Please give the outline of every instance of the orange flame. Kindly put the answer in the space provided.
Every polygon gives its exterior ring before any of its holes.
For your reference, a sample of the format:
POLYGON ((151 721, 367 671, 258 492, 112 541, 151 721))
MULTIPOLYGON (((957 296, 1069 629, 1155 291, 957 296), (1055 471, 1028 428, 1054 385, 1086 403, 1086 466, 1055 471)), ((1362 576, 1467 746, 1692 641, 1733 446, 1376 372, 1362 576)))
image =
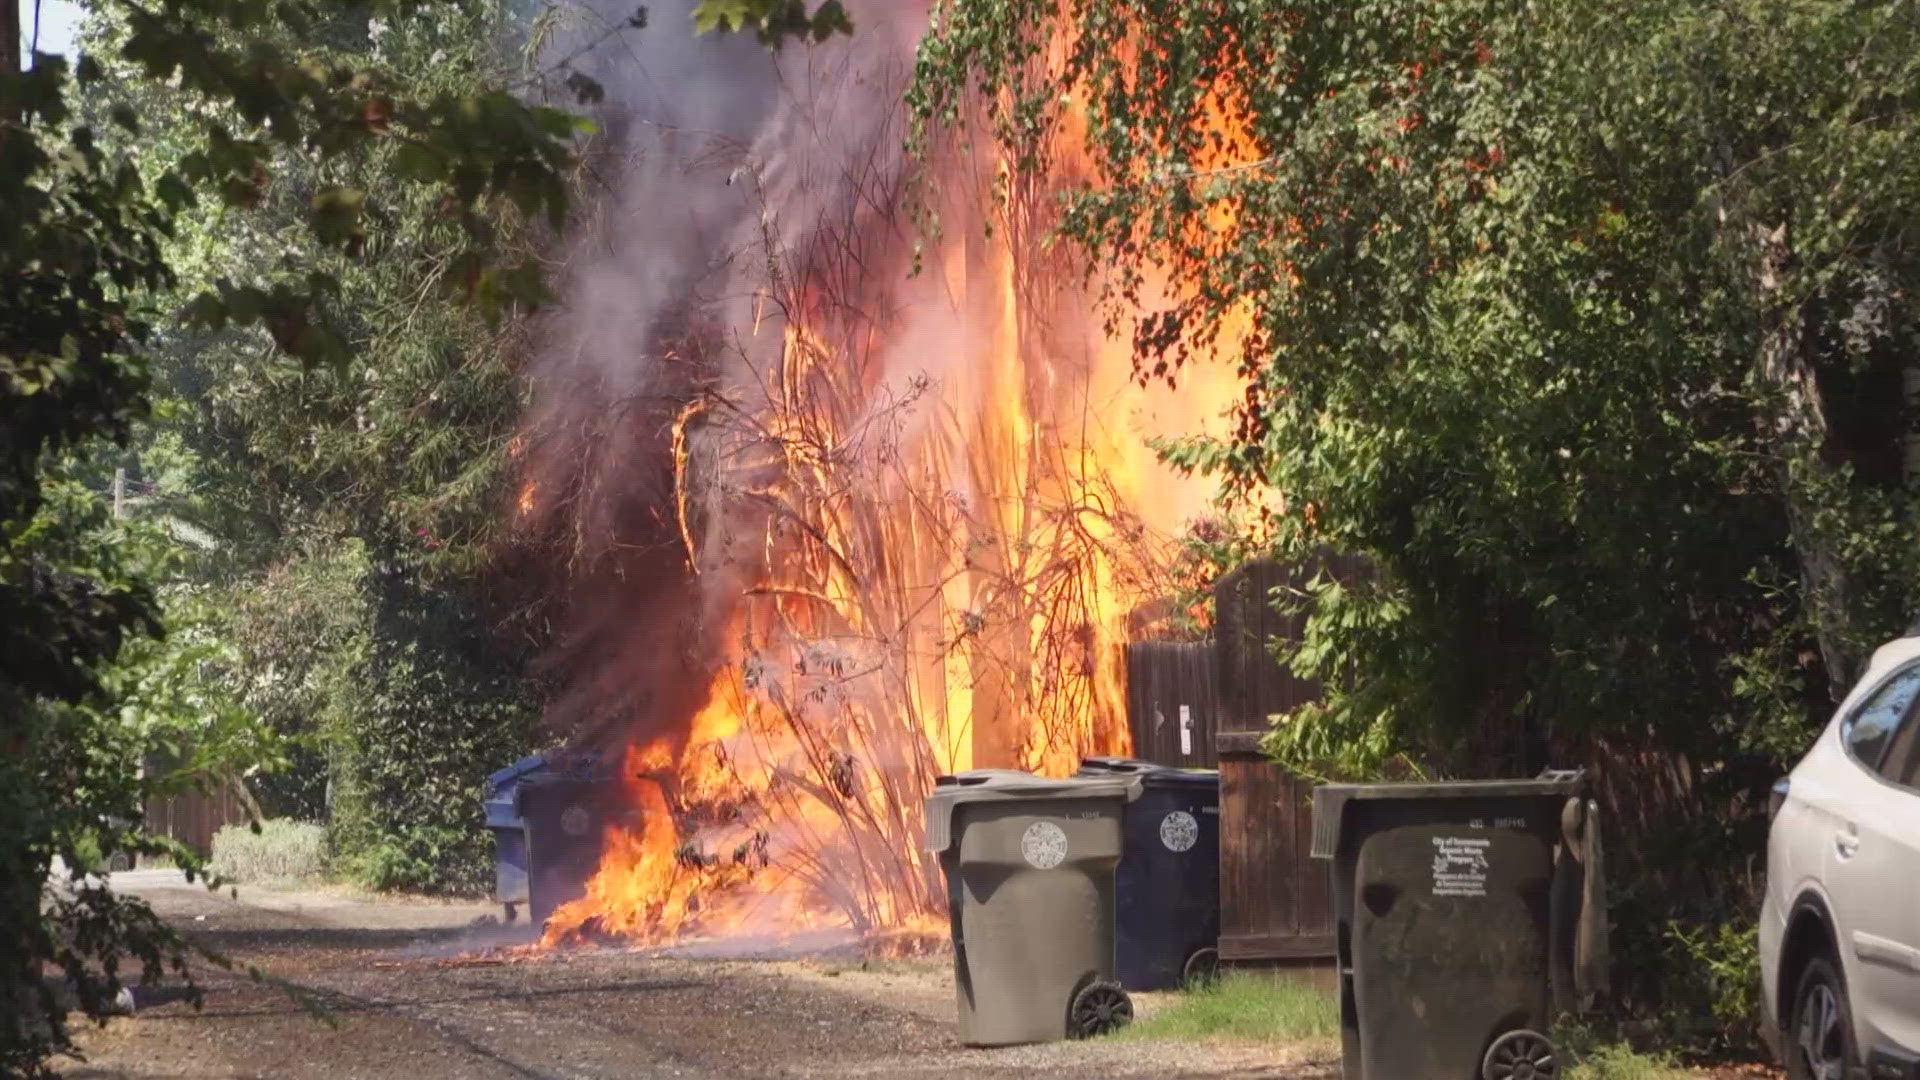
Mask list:
MULTIPOLYGON (((1069 122, 1053 176, 1017 178, 1010 164, 961 153, 945 164, 955 182, 985 171, 1014 193, 996 211, 993 243, 982 240, 984 197, 948 209, 958 228, 908 298, 915 317, 886 323, 826 299, 889 287, 858 258, 803 265, 778 295, 786 318, 777 362, 736 372, 680 415, 672 430, 679 529, 690 561, 709 583, 744 567, 745 586, 728 603, 735 644, 683 736, 644 738, 626 751, 624 786, 640 824, 610 829, 586 895, 548 920, 548 945, 597 931, 649 943, 702 934, 844 925, 866 934, 909 927, 944 936, 939 868, 924 850, 920 805, 936 774, 991 765, 1066 775, 1087 755, 1129 751, 1123 648, 1138 607, 1169 597, 1174 534, 1209 508, 1210 482, 1173 473, 1144 445, 1147 436, 1189 434, 1225 416, 1237 395, 1237 329, 1172 387, 1135 378, 1131 337, 1103 333, 1080 267, 1044 243, 1058 190, 1087 173, 1069 122)), ((1209 117, 1232 164, 1253 158, 1226 94, 1209 117)), ((1148 298, 1176 302, 1184 288, 1170 279, 1149 283, 1148 298)), ((1208 227, 1226 233, 1236 225, 1228 207, 1208 227)))

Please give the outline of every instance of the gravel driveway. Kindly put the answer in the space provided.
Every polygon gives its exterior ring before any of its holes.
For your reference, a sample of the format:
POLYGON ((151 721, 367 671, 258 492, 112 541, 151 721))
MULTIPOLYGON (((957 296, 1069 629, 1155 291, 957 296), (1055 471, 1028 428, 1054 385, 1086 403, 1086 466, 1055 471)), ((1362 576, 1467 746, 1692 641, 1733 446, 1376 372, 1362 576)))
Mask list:
MULTIPOLYGON (((853 959, 801 958, 720 945, 650 953, 608 949, 519 956, 500 947, 516 941, 514 929, 474 925, 496 910, 485 906, 363 900, 339 895, 243 889, 239 900, 187 885, 176 875, 145 871, 116 877, 116 886, 146 895, 159 911, 238 963, 285 982, 328 1014, 319 1021, 284 988, 201 964, 206 1001, 200 1012, 162 993, 141 993, 138 1014, 79 1035, 87 1060, 65 1066, 68 1076, 100 1078, 225 1077, 405 1078, 640 1078, 885 1077, 990 1079, 1035 1076, 1101 1078, 1320 1078, 1338 1074, 1328 1048, 1247 1043, 1101 1040, 988 1050, 964 1049, 956 1040, 946 961, 896 962, 864 968, 853 959)), ((1160 995, 1141 995, 1142 1013, 1165 1004, 1160 995)))

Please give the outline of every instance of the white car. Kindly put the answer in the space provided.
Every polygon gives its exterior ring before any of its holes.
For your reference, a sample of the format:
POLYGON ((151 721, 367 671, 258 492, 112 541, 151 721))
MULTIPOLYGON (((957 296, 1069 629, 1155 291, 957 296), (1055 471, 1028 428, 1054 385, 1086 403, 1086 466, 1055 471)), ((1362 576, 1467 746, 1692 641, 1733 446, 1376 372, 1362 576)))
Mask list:
POLYGON ((1906 636, 1882 647, 1810 752, 1774 789, 1766 887, 1759 930, 1766 1028, 1794 1080, 1920 1080, 1920 707, 1920 636, 1906 636))

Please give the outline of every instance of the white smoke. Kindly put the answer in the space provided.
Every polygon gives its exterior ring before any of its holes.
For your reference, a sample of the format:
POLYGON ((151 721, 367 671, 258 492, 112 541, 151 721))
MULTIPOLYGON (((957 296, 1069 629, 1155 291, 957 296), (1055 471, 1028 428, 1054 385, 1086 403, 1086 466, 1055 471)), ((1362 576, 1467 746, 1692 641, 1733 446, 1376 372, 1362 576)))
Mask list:
MULTIPOLYGON (((700 682, 725 610, 736 598, 753 528, 728 501, 727 485, 711 485, 696 512, 707 524, 700 577, 687 576, 670 457, 677 412, 710 389, 751 409, 781 351, 785 326, 778 285, 826 243, 871 245, 843 256, 888 263, 877 277, 907 282, 900 93, 925 16, 884 2, 853 5, 857 34, 817 44, 791 43, 773 54, 747 34, 695 34, 688 0, 651 6, 645 29, 607 33, 634 14, 628 6, 598 0, 576 11, 546 47, 607 90, 583 172, 584 208, 564 244, 557 309, 540 318, 525 376, 529 388, 527 476, 536 484, 530 530, 542 532, 562 563, 554 664, 564 691, 552 718, 562 729, 619 732, 682 721, 689 698, 672 687, 700 682), (890 230, 862 224, 888 217, 890 230)), ((710 462, 715 451, 696 437, 691 453, 710 462)))

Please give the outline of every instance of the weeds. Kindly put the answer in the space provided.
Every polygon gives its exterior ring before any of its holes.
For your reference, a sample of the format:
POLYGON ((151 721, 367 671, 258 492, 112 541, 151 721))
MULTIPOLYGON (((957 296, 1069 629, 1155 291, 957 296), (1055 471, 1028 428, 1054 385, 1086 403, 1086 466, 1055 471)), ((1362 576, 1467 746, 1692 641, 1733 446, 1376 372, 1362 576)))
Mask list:
POLYGON ((1644 1053, 1619 1040, 1617 1031, 1598 1030, 1577 1018, 1567 1017, 1554 1030, 1553 1037, 1563 1060, 1571 1066, 1565 1070, 1566 1080, 1685 1080, 1690 1076, 1672 1055, 1664 1052, 1644 1053))
POLYGON ((1174 1038, 1191 1039, 1221 1037, 1268 1041, 1299 1041, 1335 1038, 1338 1032, 1338 1010, 1335 998, 1324 990, 1301 982, 1242 972, 1228 972, 1212 984, 1191 991, 1175 1002, 1120 1031, 1120 1038, 1174 1038))
POLYGON ((1690 1074, 1681 1069, 1670 1056, 1663 1054, 1643 1054, 1623 1044, 1609 1044, 1571 1055, 1573 1064, 1566 1074, 1567 1080, 1687 1080, 1690 1074))

